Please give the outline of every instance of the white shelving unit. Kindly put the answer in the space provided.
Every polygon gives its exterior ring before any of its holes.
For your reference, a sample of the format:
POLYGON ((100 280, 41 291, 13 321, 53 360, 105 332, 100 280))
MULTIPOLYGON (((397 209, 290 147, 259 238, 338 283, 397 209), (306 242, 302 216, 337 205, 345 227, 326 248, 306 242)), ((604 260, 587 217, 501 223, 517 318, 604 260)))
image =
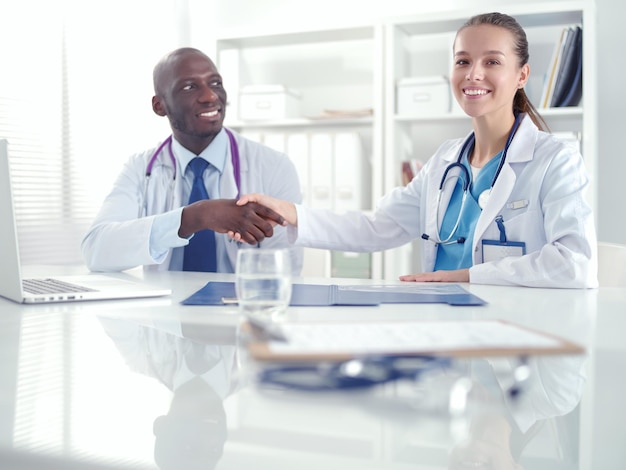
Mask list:
MULTIPOLYGON (((332 146, 344 135, 358 135, 362 151, 362 161, 357 161, 355 171, 362 173, 361 188, 363 192, 358 209, 369 210, 382 192, 382 102, 382 33, 380 27, 372 25, 318 31, 259 34, 246 36, 224 35, 216 41, 217 64, 229 95, 229 103, 225 125, 288 154, 298 169, 303 189, 306 193, 326 195, 327 188, 319 185, 331 185, 342 175, 336 175, 344 157, 339 146, 332 146), (300 93, 300 116, 268 120, 242 120, 240 112, 238 90, 245 86, 278 84, 300 93), (327 137, 333 149, 331 164, 336 171, 326 175, 321 160, 311 161, 315 139, 327 137), (358 111, 372 109, 372 115, 361 117, 329 118, 322 116, 326 110, 358 111), (292 138, 303 137, 308 144, 308 152, 302 145, 295 151, 289 151, 287 142, 292 138)), ((382 254, 330 253, 324 250, 305 249, 304 276, 379 277, 382 270, 382 254)), ((340 190, 330 187, 328 199, 303 194, 304 200, 312 206, 326 207, 324 201, 341 199, 340 190)), ((342 174, 348 173, 345 162, 342 174)))
MULTIPOLYGON (((476 10, 455 11, 389 19, 384 22, 385 37, 384 120, 384 192, 401 184, 401 161, 415 159, 425 162, 445 139, 462 137, 471 130, 471 121, 454 102, 450 112, 428 117, 398 115, 396 108, 396 87, 398 80, 407 77, 449 76, 452 64, 452 48, 456 31, 467 19, 476 14, 476 10)), ((583 83, 583 97, 579 107, 538 109, 553 132, 574 132, 580 136, 582 153, 586 159, 593 185, 588 195, 590 202, 595 205, 596 189, 593 184, 597 175, 596 112, 594 99, 595 75, 594 53, 595 19, 593 2, 547 2, 539 4, 516 5, 500 10, 515 17, 525 30, 529 41, 531 77, 525 89, 533 104, 539 103, 543 87, 543 80, 562 28, 572 24, 583 24, 583 52, 584 60, 583 83)), ((395 279, 402 274, 421 271, 419 252, 420 239, 411 244, 385 253, 383 262, 384 278, 395 279)))
MULTIPOLYGON (((216 44, 217 63, 229 94, 226 125, 261 141, 269 134, 285 135, 348 132, 357 132, 362 139, 366 161, 362 167, 367 173, 363 184, 368 187, 368 201, 362 209, 372 209, 379 198, 401 182, 401 161, 413 159, 426 161, 444 140, 464 136, 471 128, 471 123, 454 102, 450 112, 431 116, 401 116, 396 113, 396 86, 399 79, 411 77, 448 76, 452 62, 452 45, 457 29, 478 10, 453 10, 449 11, 383 19, 373 24, 314 31, 219 35, 216 44), (282 84, 301 93, 301 117, 267 121, 242 121, 238 112, 238 90, 246 85, 282 84), (357 110, 367 108, 373 109, 372 117, 319 119, 324 110, 357 110)), ((588 197, 594 207, 596 202, 597 148, 596 135, 597 115, 595 98, 595 6, 592 0, 569 2, 555 0, 543 3, 511 5, 500 10, 515 17, 525 29, 529 40, 531 75, 526 91, 534 105, 540 101, 544 77, 562 28, 572 24, 583 24, 583 97, 579 107, 538 109, 553 132, 574 132, 580 136, 581 149, 593 182, 588 197)), ((398 275, 421 271, 418 239, 410 245, 375 254, 369 260, 371 278, 397 279, 398 275)), ((333 275, 331 254, 316 250, 307 260, 318 264, 310 274, 324 276, 333 275)), ((304 180, 316 174, 316 165, 308 164, 304 180)), ((297 163, 299 155, 289 154, 297 163)))

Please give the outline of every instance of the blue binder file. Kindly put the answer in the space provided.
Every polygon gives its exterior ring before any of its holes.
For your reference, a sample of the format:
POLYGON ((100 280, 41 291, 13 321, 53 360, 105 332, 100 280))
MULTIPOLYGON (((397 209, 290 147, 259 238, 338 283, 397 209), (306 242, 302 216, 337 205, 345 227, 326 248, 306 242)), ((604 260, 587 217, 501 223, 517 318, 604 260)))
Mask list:
POLYGON ((582 29, 580 25, 571 27, 564 47, 562 60, 558 71, 551 104, 552 107, 556 107, 577 106, 581 100, 582 94, 582 29))
MULTIPOLYGON (((454 284, 422 284, 408 283, 404 285, 335 285, 293 284, 290 306, 374 306, 384 303, 446 303, 450 305, 467 306, 477 306, 487 304, 484 300, 470 293, 460 285, 454 284)), ((234 282, 211 282, 181 302, 185 305, 224 305, 230 299, 236 298, 234 282)))
POLYGON ((582 29, 578 26, 577 31, 575 49, 575 53, 576 57, 575 62, 575 70, 571 73, 571 77, 567 80, 569 89, 565 90, 563 98, 558 102, 557 106, 561 107, 574 106, 578 106, 582 97, 582 68, 583 64, 582 49, 582 29))

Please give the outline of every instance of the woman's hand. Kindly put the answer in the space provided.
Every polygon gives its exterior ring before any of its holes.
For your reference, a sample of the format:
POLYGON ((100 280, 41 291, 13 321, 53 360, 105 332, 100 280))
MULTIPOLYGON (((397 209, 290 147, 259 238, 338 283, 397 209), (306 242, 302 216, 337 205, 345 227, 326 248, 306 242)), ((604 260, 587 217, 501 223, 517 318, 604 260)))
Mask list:
POLYGON ((400 276, 400 281, 423 282, 451 282, 455 283, 460 282, 469 282, 470 279, 469 274, 469 269, 461 269, 459 270, 452 270, 448 271, 444 270, 440 270, 432 272, 413 274, 400 276))

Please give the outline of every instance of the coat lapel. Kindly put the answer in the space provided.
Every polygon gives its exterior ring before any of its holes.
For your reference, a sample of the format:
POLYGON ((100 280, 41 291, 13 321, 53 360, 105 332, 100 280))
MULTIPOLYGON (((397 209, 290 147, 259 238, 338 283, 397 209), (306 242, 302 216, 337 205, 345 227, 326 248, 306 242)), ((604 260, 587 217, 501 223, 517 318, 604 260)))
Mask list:
POLYGON ((475 248, 489 226, 500 213, 508 200, 516 182, 517 176, 515 171, 511 165, 518 163, 524 163, 532 160, 534 156, 534 151, 535 145, 538 135, 538 129, 529 117, 525 116, 510 146, 506 156, 505 162, 493 188, 490 198, 486 206, 483 210, 477 222, 474 237, 473 248, 475 248))

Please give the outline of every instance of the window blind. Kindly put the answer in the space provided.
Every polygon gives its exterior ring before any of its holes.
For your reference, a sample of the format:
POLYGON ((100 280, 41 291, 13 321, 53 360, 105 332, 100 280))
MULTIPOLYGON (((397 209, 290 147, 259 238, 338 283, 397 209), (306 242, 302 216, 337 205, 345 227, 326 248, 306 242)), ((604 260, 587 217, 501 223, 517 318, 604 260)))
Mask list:
MULTIPOLYGON (((152 95, 152 67, 163 54, 180 46, 178 33, 188 25, 175 14, 187 0, 111 0, 105 2, 85 2, 77 0, 35 0, 26 2, 4 2, 0 8, 0 138, 8 139, 16 217, 22 264, 82 264, 80 242, 126 159, 132 154, 155 144, 170 133, 167 120, 152 114, 150 102, 152 95)), ((0 426, 0 432, 12 433, 15 447, 59 455, 70 453, 91 459, 107 455, 101 441, 83 442, 72 436, 87 435, 85 428, 94 424, 77 420, 78 411, 91 404, 73 402, 71 398, 81 385, 74 379, 93 364, 99 349, 89 343, 84 364, 66 364, 69 349, 84 346, 74 341, 67 321, 54 317, 29 315, 22 324, 16 368, 16 408, 11 418, 14 422, 0 426)))
POLYGON ((80 243, 125 161, 131 154, 154 145, 170 133, 167 119, 158 117, 151 111, 152 83, 152 67, 163 54, 179 46, 177 42, 182 25, 172 19, 183 0, 114 0, 101 2, 58 1, 14 2, 9 11, 2 13, 3 26, 0 30, 0 58, 0 138, 8 139, 12 172, 16 218, 22 264, 83 264, 80 243))

